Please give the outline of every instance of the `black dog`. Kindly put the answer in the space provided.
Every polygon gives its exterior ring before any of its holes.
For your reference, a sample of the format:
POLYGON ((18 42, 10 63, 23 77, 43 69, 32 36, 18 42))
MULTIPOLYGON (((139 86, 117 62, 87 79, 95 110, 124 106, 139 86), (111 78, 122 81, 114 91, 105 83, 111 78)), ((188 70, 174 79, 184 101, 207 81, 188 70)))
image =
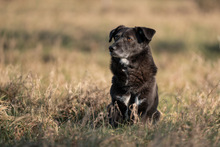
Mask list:
POLYGON ((149 120, 157 121, 160 117, 160 113, 157 109, 158 103, 158 89, 155 77, 157 72, 157 68, 154 62, 150 49, 149 44, 156 31, 153 29, 143 27, 139 27, 131 28, 121 25, 111 31, 109 37, 109 42, 111 42, 113 37, 114 42, 109 48, 110 53, 111 57, 111 63, 110 67, 113 74, 112 85, 110 90, 110 94, 112 98, 112 103, 108 106, 108 110, 110 115, 110 125, 116 126, 120 123, 130 121, 134 119, 134 115, 132 115, 133 110, 135 105, 136 110, 136 114, 144 121, 149 120))

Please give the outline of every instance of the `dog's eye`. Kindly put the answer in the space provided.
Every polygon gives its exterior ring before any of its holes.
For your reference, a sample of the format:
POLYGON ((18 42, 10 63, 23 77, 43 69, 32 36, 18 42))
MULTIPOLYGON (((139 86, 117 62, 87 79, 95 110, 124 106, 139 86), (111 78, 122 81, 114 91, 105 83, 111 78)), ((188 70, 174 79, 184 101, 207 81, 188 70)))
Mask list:
POLYGON ((119 36, 117 34, 114 38, 114 40, 118 40, 119 38, 119 36))
POLYGON ((127 37, 127 41, 130 41, 128 42, 132 41, 132 38, 131 37, 127 37))

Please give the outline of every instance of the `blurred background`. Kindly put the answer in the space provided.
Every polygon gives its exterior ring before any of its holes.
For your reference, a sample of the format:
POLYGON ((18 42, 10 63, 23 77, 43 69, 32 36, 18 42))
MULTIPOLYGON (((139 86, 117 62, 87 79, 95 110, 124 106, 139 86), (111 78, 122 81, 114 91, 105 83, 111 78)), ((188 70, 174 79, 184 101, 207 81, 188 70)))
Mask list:
MULTIPOLYGON (((108 37, 111 30, 119 25, 123 25, 131 27, 140 26, 154 28, 157 32, 151 43, 153 53, 157 64, 162 71, 170 68, 177 71, 182 66, 196 65, 193 58, 200 58, 197 60, 216 62, 220 56, 220 11, 219 13, 220 3, 218 0, 187 0, 183 1, 177 0, 159 0, 155 1, 145 0, 140 0, 136 1, 130 0, 96 0, 92 1, 88 0, 67 0, 63 1, 57 0, 46 0, 48 1, 38 0, 33 1, 27 0, 4 0, 0 2, 0 58, 1 66, 7 65, 12 65, 18 68, 17 72, 26 73, 31 71, 40 75, 46 81, 50 82, 48 73, 57 73, 58 79, 61 83, 76 81, 76 83, 88 76, 109 83, 111 78, 111 74, 109 68, 110 57, 108 51, 108 37)), ((159 78, 166 74, 159 74, 159 78)), ((189 70, 195 68, 190 66, 189 70)))
POLYGON ((125 0, 118 1, 112 0, 97 0, 93 1, 85 0, 80 1, 72 0, 74 1, 66 0, 65 2, 57 0, 50 0, 46 1, 38 0, 34 1, 22 0, 4 0, 0 2, 0 16, 1 22, 0 26, 1 48, 4 50, 15 49, 23 51, 33 49, 40 46, 44 49, 49 49, 55 47, 71 50, 85 51, 86 52, 102 51, 106 50, 108 45, 108 35, 109 31, 119 25, 123 24, 127 26, 145 26, 155 28, 157 32, 152 45, 156 53, 167 52, 177 53, 178 52, 195 50, 211 54, 219 53, 219 43, 218 36, 220 36, 219 29, 219 8, 220 2, 216 0, 188 0, 184 1, 176 0, 163 0, 151 1, 137 0, 139 1, 125 0))
MULTIPOLYGON (((163 63, 169 60, 178 63, 180 58, 190 59, 198 56, 206 60, 212 60, 216 61, 220 56, 220 11, 219 13, 220 3, 218 0, 187 0, 183 1, 177 0, 159 0, 155 1, 145 0, 140 0, 136 1, 130 0, 96 0, 92 1, 88 0, 67 0, 63 1, 57 0, 46 0, 48 1, 38 0, 33 1, 27 0, 1 0, 0 4, 0 59, 1 65, 18 65, 21 72, 29 71, 33 71, 37 73, 48 73, 58 68, 65 75, 63 78, 68 81, 73 80, 77 80, 86 75, 90 66, 94 71, 93 62, 99 72, 106 72, 102 75, 108 75, 107 80, 111 75, 108 68, 110 59, 108 51, 108 36, 110 31, 119 25, 125 25, 130 27, 139 26, 154 28, 157 32, 151 43, 153 52, 159 67, 169 66, 163 63)), ((101 77, 95 71, 93 76, 101 77)))
POLYGON ((218 62, 220 55, 220 11, 219 13, 220 3, 218 0, 187 0, 183 1, 177 0, 159 0, 155 1, 145 0, 140 0, 136 1, 130 0, 96 0, 92 1, 88 0, 67 0, 63 1, 57 0, 46 0, 48 1, 38 0, 33 1, 27 0, 1 0, 0 4, 0 58, 1 66, 15 65, 22 74, 30 71, 42 75, 42 78, 48 81, 48 73, 61 73, 62 77, 60 80, 65 83, 71 81, 79 81, 87 76, 93 77, 109 83, 111 78, 111 74, 108 67, 110 59, 108 51, 108 37, 111 30, 119 25, 125 25, 130 27, 139 26, 154 28, 157 32, 151 44, 157 65, 162 69, 166 70, 169 66, 174 70, 180 66, 189 66, 189 64, 194 64, 194 60, 201 60, 205 62, 218 62), (169 64, 174 64, 173 67, 169 64))

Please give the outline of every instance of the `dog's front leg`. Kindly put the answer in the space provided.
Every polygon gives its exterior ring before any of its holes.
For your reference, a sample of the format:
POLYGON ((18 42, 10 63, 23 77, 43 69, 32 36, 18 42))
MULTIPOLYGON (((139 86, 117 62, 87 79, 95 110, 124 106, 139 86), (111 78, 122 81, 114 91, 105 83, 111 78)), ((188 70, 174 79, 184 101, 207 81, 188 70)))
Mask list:
POLYGON ((110 124, 115 124, 123 123, 129 118, 128 115, 128 111, 129 111, 128 107, 131 95, 131 94, 120 88, 115 85, 112 85, 110 92, 111 98, 112 98, 111 109, 109 109, 110 119, 109 118, 110 124))

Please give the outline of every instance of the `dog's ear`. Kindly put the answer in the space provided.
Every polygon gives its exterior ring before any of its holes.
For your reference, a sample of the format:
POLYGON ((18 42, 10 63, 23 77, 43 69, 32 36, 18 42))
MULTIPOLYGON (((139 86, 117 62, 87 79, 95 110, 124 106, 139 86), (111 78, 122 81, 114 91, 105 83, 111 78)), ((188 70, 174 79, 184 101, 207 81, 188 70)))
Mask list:
POLYGON ((145 41, 150 42, 151 41, 153 37, 156 32, 154 29, 143 27, 135 27, 136 31, 136 32, 141 40, 141 42, 145 41))
POLYGON ((123 25, 121 25, 111 31, 109 35, 109 42, 111 42, 113 37, 120 31, 118 30, 120 30, 126 26, 123 25))

